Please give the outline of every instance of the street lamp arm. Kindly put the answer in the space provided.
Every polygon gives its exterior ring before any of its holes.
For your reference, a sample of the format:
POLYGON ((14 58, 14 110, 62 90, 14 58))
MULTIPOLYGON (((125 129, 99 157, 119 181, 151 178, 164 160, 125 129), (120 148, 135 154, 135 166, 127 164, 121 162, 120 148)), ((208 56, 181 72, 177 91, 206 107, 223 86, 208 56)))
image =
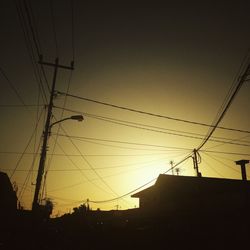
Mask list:
POLYGON ((65 118, 50 124, 50 130, 51 128, 51 127, 58 123, 62 122, 63 121, 71 119, 72 118, 68 117, 66 118, 65 118))
POLYGON ((80 121, 79 122, 84 120, 83 116, 81 115, 75 115, 70 117, 64 118, 49 125, 51 126, 49 128, 51 129, 52 126, 56 124, 66 120, 71 120, 69 119, 74 120, 80 121))

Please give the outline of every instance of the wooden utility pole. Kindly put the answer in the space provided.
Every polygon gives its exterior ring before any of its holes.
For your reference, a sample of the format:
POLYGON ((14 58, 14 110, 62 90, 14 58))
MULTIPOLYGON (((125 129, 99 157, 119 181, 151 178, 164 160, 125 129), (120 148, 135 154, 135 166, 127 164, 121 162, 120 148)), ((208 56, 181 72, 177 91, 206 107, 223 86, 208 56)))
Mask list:
POLYGON ((41 55, 40 57, 39 64, 54 67, 54 72, 52 86, 50 94, 50 98, 49 103, 47 109, 47 116, 45 126, 45 128, 43 132, 43 142, 40 159, 39 164, 35 190, 32 206, 32 210, 34 213, 38 210, 39 206, 39 195, 43 176, 46 157, 47 150, 47 146, 49 135, 50 125, 51 115, 52 117, 53 100, 55 92, 55 87, 58 69, 59 68, 73 70, 73 61, 70 66, 59 65, 59 59, 57 58, 55 59, 55 63, 53 63, 43 62, 43 59, 41 55))
POLYGON ((195 148, 193 151, 194 154, 192 158, 193 158, 194 170, 195 168, 197 177, 202 177, 201 173, 199 172, 199 168, 198 164, 197 155, 198 152, 195 148))

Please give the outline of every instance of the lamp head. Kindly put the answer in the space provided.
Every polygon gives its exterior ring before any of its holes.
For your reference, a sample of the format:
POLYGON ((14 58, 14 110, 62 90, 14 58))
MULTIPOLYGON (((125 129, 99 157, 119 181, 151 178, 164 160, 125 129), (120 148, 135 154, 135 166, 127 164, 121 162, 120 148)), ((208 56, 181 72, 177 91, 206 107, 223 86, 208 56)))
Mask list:
POLYGON ((81 115, 73 115, 75 116, 71 116, 70 119, 79 121, 79 122, 84 120, 84 117, 81 115))

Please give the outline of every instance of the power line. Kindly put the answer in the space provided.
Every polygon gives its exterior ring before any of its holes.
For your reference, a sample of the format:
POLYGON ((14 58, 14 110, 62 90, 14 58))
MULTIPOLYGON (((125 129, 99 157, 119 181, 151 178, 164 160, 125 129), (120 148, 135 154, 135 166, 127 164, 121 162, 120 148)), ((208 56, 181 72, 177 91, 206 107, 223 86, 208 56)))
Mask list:
MULTIPOLYGON (((56 52, 58 56, 58 45, 56 31, 54 14, 53 1, 54 0, 50 0, 50 6, 52 22, 54 37, 56 48, 56 52)), ((57 144, 58 136, 56 136, 55 141, 53 148, 51 157, 50 157, 48 165, 47 170, 48 171, 51 165, 52 160, 55 150, 57 144)), ((67 86, 66 94, 67 92, 68 94, 71 83, 73 72, 74 71, 70 71, 70 74, 67 86)), ((65 96, 62 110, 60 120, 62 119, 64 113, 64 109, 66 105, 67 100, 67 96, 65 96)), ((72 11, 72 47, 74 50, 73 40, 73 3, 71 3, 72 11)), ((61 124, 60 123, 57 130, 57 134, 58 134, 61 128, 61 124)), ((73 57, 72 66, 73 68, 74 60, 74 51, 73 52, 73 57)))
MULTIPOLYGON (((133 127, 137 128, 137 126, 141 126, 149 128, 157 129, 156 131, 157 133, 159 129, 160 130, 176 132, 180 132, 185 134, 196 135, 202 136, 203 135, 191 132, 177 130, 164 128, 156 126, 134 122, 129 121, 125 120, 117 119, 105 116, 102 116, 94 114, 84 112, 70 109, 68 108, 64 108, 65 111, 68 111, 74 113, 80 113, 87 117, 93 118, 99 120, 109 122, 120 125, 124 125, 126 126, 133 127), (136 125, 136 126, 130 126, 130 124, 135 125, 136 125)), ((55 108, 62 109, 61 107, 55 106, 54 106, 55 108)), ((139 128, 141 128, 142 127, 138 127, 139 128)), ((159 131, 160 132, 162 131, 159 131)))
POLYGON ((18 4, 16 0, 16 8, 19 20, 20 25, 23 33, 26 47, 33 69, 35 78, 38 84, 38 87, 41 92, 42 92, 43 96, 44 103, 47 103, 47 98, 42 81, 42 80, 38 66, 36 62, 34 49, 34 45, 32 42, 32 38, 30 38, 30 31, 29 26, 27 23, 27 17, 25 17, 23 9, 24 8, 22 4, 21 5, 21 1, 19 5, 18 4))
MULTIPOLYGON (((139 110, 113 104, 109 103, 103 102, 96 100, 75 95, 67 93, 61 91, 57 91, 57 93, 62 95, 66 95, 70 97, 82 100, 99 104, 115 108, 128 111, 137 113, 151 116, 161 118, 172 120, 179 122, 182 122, 197 125, 208 127, 213 127, 213 125, 211 125, 203 123, 177 118, 172 117, 153 113, 139 110)), ((237 132, 248 133, 250 134, 250 131, 232 128, 217 126, 217 128, 225 130, 233 131, 237 132)))
MULTIPOLYGON (((68 137, 75 139, 82 140, 92 140, 105 142, 118 143, 134 145, 141 146, 151 146, 155 147, 168 148, 182 149, 191 150, 187 148, 186 148, 168 147, 160 145, 148 144, 139 143, 129 142, 119 141, 113 140, 101 139, 88 137, 78 136, 69 135, 61 134, 56 134, 57 136, 68 137)), ((214 140, 214 139, 210 141, 224 143, 240 146, 250 147, 250 144, 247 144, 235 143, 231 141, 225 142, 227 141, 214 140)))
MULTIPOLYGON (((72 144, 73 146, 74 144, 74 146, 81 155, 83 159, 86 163, 93 171, 97 177, 101 180, 102 183, 103 181, 103 185, 104 183, 106 187, 107 186, 112 192, 112 194, 113 192, 116 196, 117 194, 111 187, 100 175, 95 169, 81 152, 74 142, 73 142, 71 138, 67 136, 72 144)), ((62 125, 61 127, 62 129, 65 134, 67 135, 67 134, 64 128, 63 127, 62 125)))
MULTIPOLYGON (((53 1, 54 0, 50 0, 50 6, 52 22, 53 29, 55 42, 56 48, 56 52, 58 56, 58 45, 56 31, 54 14, 53 1)), ((73 56, 73 60, 71 64, 73 68, 74 62, 74 53, 73 36, 73 3, 71 2, 72 20, 72 40, 73 56)), ((48 167, 47 170, 49 170, 52 160, 55 150, 57 144, 58 136, 56 136, 55 141, 52 152, 52 155, 49 161, 48 167)), ((70 71, 70 74, 67 86, 66 94, 67 92, 68 94, 71 83, 73 72, 74 71, 70 71)), ((61 120, 63 116, 64 112, 64 109, 66 105, 67 100, 67 96, 65 96, 63 104, 63 106, 60 118, 59 120, 61 120)), ((57 130, 57 134, 58 134, 61 128, 61 124, 60 123, 57 130)))
POLYGON ((75 36, 75 34, 74 30, 75 32, 74 23, 74 0, 71 0, 71 32, 72 30, 71 36, 72 40, 71 38, 72 42, 72 56, 74 62, 75 59, 75 38, 74 40, 75 36))
POLYGON ((69 185, 62 187, 56 188, 48 191, 51 192, 57 192, 63 190, 72 188, 83 184, 85 183, 81 181, 82 182, 78 182, 74 184, 69 185))
MULTIPOLYGON (((72 140, 70 137, 68 137, 71 143, 75 148, 81 156, 82 158, 85 162, 93 171, 104 184, 110 188, 108 189, 111 189, 113 193, 114 193, 111 187, 109 187, 109 186, 98 173, 86 158, 81 152, 77 146, 72 140)), ((91 182, 91 183, 95 185, 99 188, 101 188, 95 184, 86 176, 87 180, 91 182)), ((65 134, 67 134, 62 125, 61 128, 65 134)), ((103 188, 102 190, 104 191, 103 188)))
POLYGON ((47 149, 47 145, 49 137, 50 129, 52 125, 51 122, 52 111, 53 105, 53 100, 55 93, 55 87, 57 76, 58 68, 62 68, 70 70, 73 70, 72 65, 68 67, 69 66, 61 65, 59 63, 59 59, 57 58, 55 59, 55 63, 45 62, 43 60, 41 56, 40 59, 39 63, 43 65, 51 66, 55 69, 54 70, 52 85, 50 93, 50 99, 48 107, 46 122, 45 126, 43 142, 41 156, 40 158, 38 172, 36 180, 36 185, 32 206, 32 211, 36 210, 39 206, 39 197, 42 181, 44 170, 46 157, 47 149))
MULTIPOLYGON (((40 50, 40 54, 37 54, 38 58, 39 57, 42 55, 42 51, 39 39, 38 30, 36 25, 35 18, 32 7, 30 2, 29 1, 29 6, 30 14, 32 19, 31 19, 32 21, 31 22, 34 28, 35 35, 38 45, 39 43, 40 50)), ((40 66, 42 73, 43 76, 46 84, 47 86, 48 91, 50 92, 50 88, 47 77, 45 72, 44 65, 42 64, 40 64, 40 66)))
MULTIPOLYGON (((28 181, 30 177, 32 174, 34 167, 34 165, 36 158, 37 155, 41 144, 41 139, 40 142, 37 147, 36 152, 36 156, 34 157, 31 165, 23 185, 22 184, 22 188, 20 192, 19 197, 18 197, 21 202, 21 200, 25 191, 27 187, 28 181)), ((16 169, 16 171, 21 171, 17 169, 16 169)))
POLYGON ((218 151, 208 150, 200 150, 200 152, 205 152, 219 154, 231 155, 244 156, 250 156, 250 154, 246 153, 234 152, 218 151))
MULTIPOLYGON (((85 157, 133 157, 148 156, 163 155, 167 154, 164 152, 168 151, 173 152, 178 152, 183 150, 167 150, 163 152, 165 153, 150 153, 144 154, 145 153, 137 154, 85 154, 85 157)), ((69 154, 65 155, 65 154, 54 153, 53 156, 66 157, 64 156, 75 157, 81 157, 81 155, 79 154, 69 154)), ((19 154, 23 154, 23 153, 24 152, 10 151, 0 151, 0 154, 14 154, 18 155, 19 154)), ((25 152, 24 154, 27 155, 36 155, 39 153, 29 152, 25 152)), ((47 155, 53 155, 48 153, 47 155)))
POLYGON ((205 152, 203 153, 205 154, 212 159, 227 167, 228 168, 229 168, 234 171, 238 173, 239 173, 239 171, 235 169, 231 166, 230 166, 219 160, 205 152))
MULTIPOLYGON (((212 124, 215 124, 217 120, 218 120, 220 115, 223 111, 230 97, 231 96, 232 96, 233 91, 235 88, 237 84, 238 80, 243 72, 245 66, 246 66, 248 58, 249 52, 250 54, 250 50, 249 48, 246 54, 241 63, 237 73, 234 78, 232 82, 231 86, 222 104, 218 111, 214 120, 212 124)), ((208 132, 207 134, 209 134, 208 132)))
MULTIPOLYGON (((60 145, 59 143, 58 145, 59 147, 64 153, 70 161, 70 162, 77 168, 72 170, 75 171, 80 171, 80 172, 87 180, 89 182, 96 186, 98 188, 105 192, 106 192, 105 190, 101 188, 93 182, 96 180, 99 180, 100 179, 98 176, 98 179, 94 179, 92 180, 87 177, 87 176, 82 173, 82 171, 89 170, 93 171, 94 170, 90 168, 86 169, 79 168, 68 156, 60 145)), ((97 170, 112 168, 115 168, 113 167, 108 167, 104 168, 94 168, 97 170)), ((48 170, 51 171, 58 171, 56 170, 48 170)), ((71 171, 72 169, 70 170, 64 170, 67 171, 71 171)), ((79 185, 83 183, 85 182, 81 182, 79 185)), ((65 171, 63 170, 57 170, 60 171, 65 171)), ((82 154, 81 157, 83 156, 82 154)), ((117 165, 116 168, 118 167, 117 165)), ((119 167, 121 167, 120 165, 119 167)))
MULTIPOLYGON (((129 127, 139 129, 160 133, 169 134, 169 135, 185 137, 195 139, 202 139, 201 134, 194 133, 185 131, 177 130, 162 128, 145 124, 126 121, 118 119, 91 114, 70 109, 64 108, 64 110, 79 114, 80 113, 87 117, 115 124, 129 127), (166 131, 172 131, 181 133, 185 133, 183 134, 179 134, 171 132, 164 132, 166 131), (198 135, 196 136, 190 136, 185 134, 198 135), (150 129, 152 128, 157 128, 155 129, 150 129), (196 137, 199 136, 201 137, 196 137)), ((234 139, 222 137, 211 137, 210 141, 221 143, 217 146, 225 144, 230 144, 240 146, 250 147, 250 141, 244 141, 240 139, 245 138, 249 136, 246 136, 239 139, 234 139), (234 141, 238 141, 242 143, 237 143, 234 141)), ((60 109, 62 109, 59 107, 55 107, 60 109)))
MULTIPOLYGON (((92 116, 86 115, 85 116, 93 117, 92 118, 108 122, 119 125, 121 125, 134 128, 141 129, 153 132, 161 133, 170 135, 174 136, 178 136, 183 137, 194 139, 202 139, 202 137, 193 136, 189 135, 181 134, 170 132, 166 132, 164 131, 147 128, 133 125, 123 123, 105 119, 92 116)), ((226 140, 230 140, 228 141, 222 141, 214 139, 210 139, 210 141, 217 142, 225 144, 231 144, 240 146, 244 146, 249 147, 250 145, 250 144, 237 143, 233 141, 237 141, 234 139, 227 138, 221 137, 212 137, 215 138, 223 139, 226 140)), ((141 125, 144 126, 148 126, 146 125, 141 125)), ((176 130, 171 130, 174 131, 178 131, 176 130)), ((194 133, 189 133, 192 134, 196 134, 194 133)), ((184 131, 180 131, 178 132, 182 132, 184 131)), ((185 132, 183 133, 187 133, 189 132, 185 132)), ((200 136, 202 135, 198 134, 196 135, 200 135, 200 136)), ((250 142, 246 141, 248 143, 250 143, 250 142)))
MULTIPOLYGON (((99 201, 91 201, 90 199, 90 202, 95 203, 106 203, 121 199, 122 198, 123 198, 139 190, 148 185, 157 179, 159 177, 155 177, 157 178, 154 178, 146 183, 135 189, 129 192, 124 194, 124 195, 111 199, 99 201)), ((180 161, 163 173, 164 174, 168 173, 170 171, 178 166, 191 157, 192 153, 191 153, 185 157, 185 158, 180 161)))
MULTIPOLYGON (((56 47, 56 52, 58 56, 58 46, 56 32, 54 16, 53 1, 54 0, 50 0, 50 6, 51 12, 52 24, 53 28, 54 36, 56 47)), ((66 94, 67 92, 68 94, 70 86, 72 78, 73 72, 74 71, 70 71, 70 74, 67 86, 66 94)), ((56 137, 52 153, 52 158, 51 156, 48 166, 49 169, 52 159, 55 149, 57 142, 58 137, 56 135, 56 137)), ((65 96, 62 110, 60 120, 62 119, 64 113, 64 109, 66 105, 67 100, 67 96, 65 96)), ((71 3, 72 13, 72 49, 73 47, 73 3, 71 3)), ((57 133, 59 133, 61 126, 61 124, 59 124, 57 131, 57 133)), ((74 54, 73 52, 73 55, 72 68, 74 64, 74 54)))
MULTIPOLYGON (((104 116, 97 115, 79 111, 74 110, 66 108, 62 108, 66 111, 70 112, 85 115, 83 116, 88 117, 106 122, 112 123, 113 124, 125 126, 133 128, 145 130, 153 132, 168 134, 170 135, 177 136, 185 137, 195 139, 202 139, 203 135, 201 134, 190 132, 179 130, 169 129, 151 125, 134 122, 129 121, 125 120, 117 119, 104 116), (165 132, 167 131, 172 131, 170 132, 165 132)), ((226 141, 217 141, 213 139, 226 140, 228 140, 232 142, 234 141, 238 141, 248 143, 250 143, 250 141, 245 141, 238 139, 234 139, 222 137, 215 137, 215 135, 211 141, 222 142, 223 144, 228 142, 226 141)), ((61 107, 55 106, 55 108, 62 109, 61 107)), ((244 145, 240 144, 238 145, 245 146, 250 146, 250 144, 248 145, 244 145)))
MULTIPOLYGON (((49 170, 52 160, 55 150, 57 144, 58 136, 56 136, 55 141, 53 148, 51 157, 50 157, 47 169, 47 171, 49 170)), ((66 105, 67 100, 67 96, 65 96, 62 110, 61 115, 59 120, 62 120, 64 112, 64 108, 66 105)), ((67 92, 68 92, 70 87, 72 76, 72 72, 71 70, 70 76, 68 82, 67 88, 67 92)), ((61 124, 59 124, 57 130, 57 134, 59 133, 61 126, 61 124)))
MULTIPOLYGON (((52 192, 58 191, 70 188, 81 185, 82 184, 84 183, 81 182, 80 182, 67 186, 60 188, 59 188, 49 191, 52 192)), ((181 161, 174 166, 172 167, 174 168, 176 167, 184 161, 183 159, 182 161, 181 161)), ((107 178, 118 174, 113 174, 112 175, 106 176, 104 177, 107 178)), ((168 170, 165 172, 163 173, 166 173, 171 170, 173 169, 171 168, 172 169, 168 170)), ((112 201, 117 199, 117 198, 113 198, 115 199, 112 199, 112 201)), ((94 179, 91 181, 97 180, 99 179, 94 179)), ((123 171, 122 173, 118 173, 121 174, 122 174, 125 172, 123 171)), ((136 169, 134 170, 138 170, 138 168, 136 169)), ((141 168, 141 167, 139 168, 140 170, 141 168)), ((120 197, 118 198, 119 200, 120 198, 120 197)))
POLYGON ((0 107, 3 108, 21 108, 25 107, 23 108, 30 107, 37 107, 35 108, 43 106, 42 104, 24 104, 20 105, 16 104, 0 104, 0 107))
POLYGON ((90 140, 106 142, 122 144, 126 144, 138 146, 156 147, 157 148, 173 149, 182 150, 191 150, 188 148, 175 147, 159 145, 155 144, 151 144, 139 143, 125 141, 113 140, 103 139, 90 137, 76 136, 72 136, 65 134, 58 134, 58 136, 66 137, 76 139, 81 139, 90 140))
MULTIPOLYGON (((212 168, 211 164, 208 163, 204 158, 204 156, 202 159, 205 164, 211 169, 213 170, 211 171, 213 171, 219 176, 224 178, 226 176, 224 176, 213 167, 212 168)), ((204 154, 208 155, 205 153, 204 153, 204 154)))
POLYGON ((123 149, 137 151, 147 151, 152 152, 156 151, 157 152, 167 152, 171 150, 166 149, 155 149, 157 148, 153 149, 145 148, 131 147, 115 145, 111 145, 108 143, 103 143, 90 140, 86 139, 74 138, 75 140, 79 140, 79 141, 93 144, 102 146, 114 148, 119 149, 123 149))
POLYGON ((27 106, 20 94, 18 92, 15 86, 10 80, 3 69, 0 67, 0 71, 2 75, 13 91, 17 97, 20 102, 21 102, 24 107, 28 107, 27 106))
POLYGON ((250 68, 250 63, 249 63, 244 73, 240 79, 234 91, 231 95, 227 101, 224 109, 221 113, 215 124, 216 125, 211 126, 212 128, 208 135, 206 137, 197 149, 198 152, 204 145, 205 145, 212 135, 218 126, 221 121, 224 117, 227 111, 231 105, 234 99, 238 93, 244 82, 249 74, 250 68))
MULTIPOLYGON (((250 136, 249 135, 235 139, 232 139, 229 141, 229 143, 235 141, 239 141, 242 142, 240 141, 250 143, 249 141, 244 141, 241 139, 247 138, 250 136)), ((209 149, 221 146, 227 144, 228 142, 221 142, 221 143, 211 147, 207 148, 208 149, 209 149)))
MULTIPOLYGON (((149 165, 150 165, 155 162, 166 160, 166 155, 165 157, 158 159, 156 159, 148 161, 132 163, 125 164, 112 166, 100 167, 95 167, 96 170, 107 170, 112 169, 127 168, 135 166, 144 165, 142 166, 149 165)), ((71 163, 77 168, 71 169, 50 169, 49 172, 72 172, 79 171, 79 172, 83 171, 87 171, 91 170, 92 172, 92 169, 88 168, 78 168, 74 162, 72 160, 71 163)), ((26 172, 31 170, 29 169, 19 169, 15 171, 22 172, 26 172)), ((5 169, 1 168, 2 170, 7 171, 12 171, 12 169, 5 169)), ((32 170, 34 172, 38 170, 32 170)))
MULTIPOLYGON (((161 152, 181 150, 191 150, 187 148, 180 148, 174 147, 160 146, 160 145, 157 147, 162 148, 172 148, 172 150, 170 149, 159 149, 153 148, 155 149, 149 148, 127 147, 123 146, 113 145, 106 143, 105 143, 96 142, 102 140, 102 139, 95 138, 91 139, 88 137, 86 137, 86 139, 82 137, 82 138, 78 136, 68 136, 61 134, 60 135, 60 136, 65 137, 70 137, 76 140, 78 140, 82 142, 92 143, 92 144, 115 148, 120 149, 136 150, 145 151, 154 151, 161 152), (175 148, 176 150, 173 149, 175 148)), ((137 146, 149 146, 153 147, 153 144, 146 144, 132 143, 135 145, 137 144, 137 146)), ((130 144, 131 143, 121 142, 120 140, 120 143, 126 144, 130 144)), ((114 143, 116 141, 113 141, 109 140, 110 143, 114 143)), ((117 143, 119 143, 118 140, 117 143)), ((156 145, 155 145, 156 147, 158 146, 156 145)))
POLYGON ((22 2, 24 3, 24 7, 26 14, 29 26, 32 36, 32 37, 35 47, 38 57, 41 53, 41 50, 39 42, 39 39, 37 39, 37 32, 35 32, 35 29, 34 22, 32 22, 32 18, 30 12, 31 12, 29 8, 31 5, 28 6, 27 1, 25 0, 22 2))
POLYGON ((33 131, 31 136, 22 154, 19 158, 13 171, 10 177, 11 180, 16 171, 24 155, 24 154, 29 146, 33 137, 35 134, 40 120, 43 112, 42 113, 43 109, 40 114, 39 118, 35 126, 34 131, 33 131))
MULTIPOLYGON (((26 18, 28 23, 27 31, 27 34, 29 34, 28 30, 30 30, 32 41, 33 39, 33 44, 34 44, 38 59, 42 54, 40 44, 38 36, 38 32, 34 21, 34 16, 31 4, 27 4, 26 0, 25 2, 24 0, 24 9, 26 14, 26 18)), ((45 80, 45 82, 49 92, 50 92, 50 88, 48 82, 43 65, 41 64, 40 63, 41 70, 45 80)), ((38 69, 37 63, 34 62, 34 63, 38 69)), ((20 10, 22 11, 21 7, 20 10)))
POLYGON ((59 54, 58 53, 58 44, 56 31, 55 22, 54 11, 53 4, 53 0, 50 0, 50 7, 51 17, 53 32, 55 44, 56 52, 56 56, 57 58, 59 54))

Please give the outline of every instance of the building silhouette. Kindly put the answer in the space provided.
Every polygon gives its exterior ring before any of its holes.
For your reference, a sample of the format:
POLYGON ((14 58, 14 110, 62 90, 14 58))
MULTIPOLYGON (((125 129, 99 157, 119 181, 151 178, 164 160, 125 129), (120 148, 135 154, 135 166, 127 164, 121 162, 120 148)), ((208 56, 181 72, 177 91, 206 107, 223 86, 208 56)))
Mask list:
POLYGON ((161 216, 169 214, 178 213, 190 215, 191 214, 224 214, 229 213, 236 214, 248 208, 250 195, 250 182, 241 180, 217 178, 181 176, 165 175, 161 174, 154 185, 150 187, 132 195, 132 197, 139 198, 140 209, 142 213, 148 216, 161 216))
POLYGON ((198 177, 164 175, 160 175, 154 185, 132 195, 135 198, 139 198, 140 201, 139 214, 141 218, 141 224, 148 228, 153 232, 160 232, 158 233, 169 232, 177 240, 180 235, 185 235, 186 240, 192 238, 198 242, 205 242, 209 240, 217 244, 219 242, 223 244, 232 240, 238 244, 247 241, 248 236, 250 219, 248 214, 250 206, 250 182, 245 180, 223 179, 216 178, 198 177))
POLYGON ((0 214, 4 216, 5 217, 9 215, 14 215, 12 214, 16 213, 17 207, 17 200, 16 193, 13 189, 12 185, 9 178, 7 174, 3 172, 0 172, 0 198, 1 202, 0 209, 0 214))

